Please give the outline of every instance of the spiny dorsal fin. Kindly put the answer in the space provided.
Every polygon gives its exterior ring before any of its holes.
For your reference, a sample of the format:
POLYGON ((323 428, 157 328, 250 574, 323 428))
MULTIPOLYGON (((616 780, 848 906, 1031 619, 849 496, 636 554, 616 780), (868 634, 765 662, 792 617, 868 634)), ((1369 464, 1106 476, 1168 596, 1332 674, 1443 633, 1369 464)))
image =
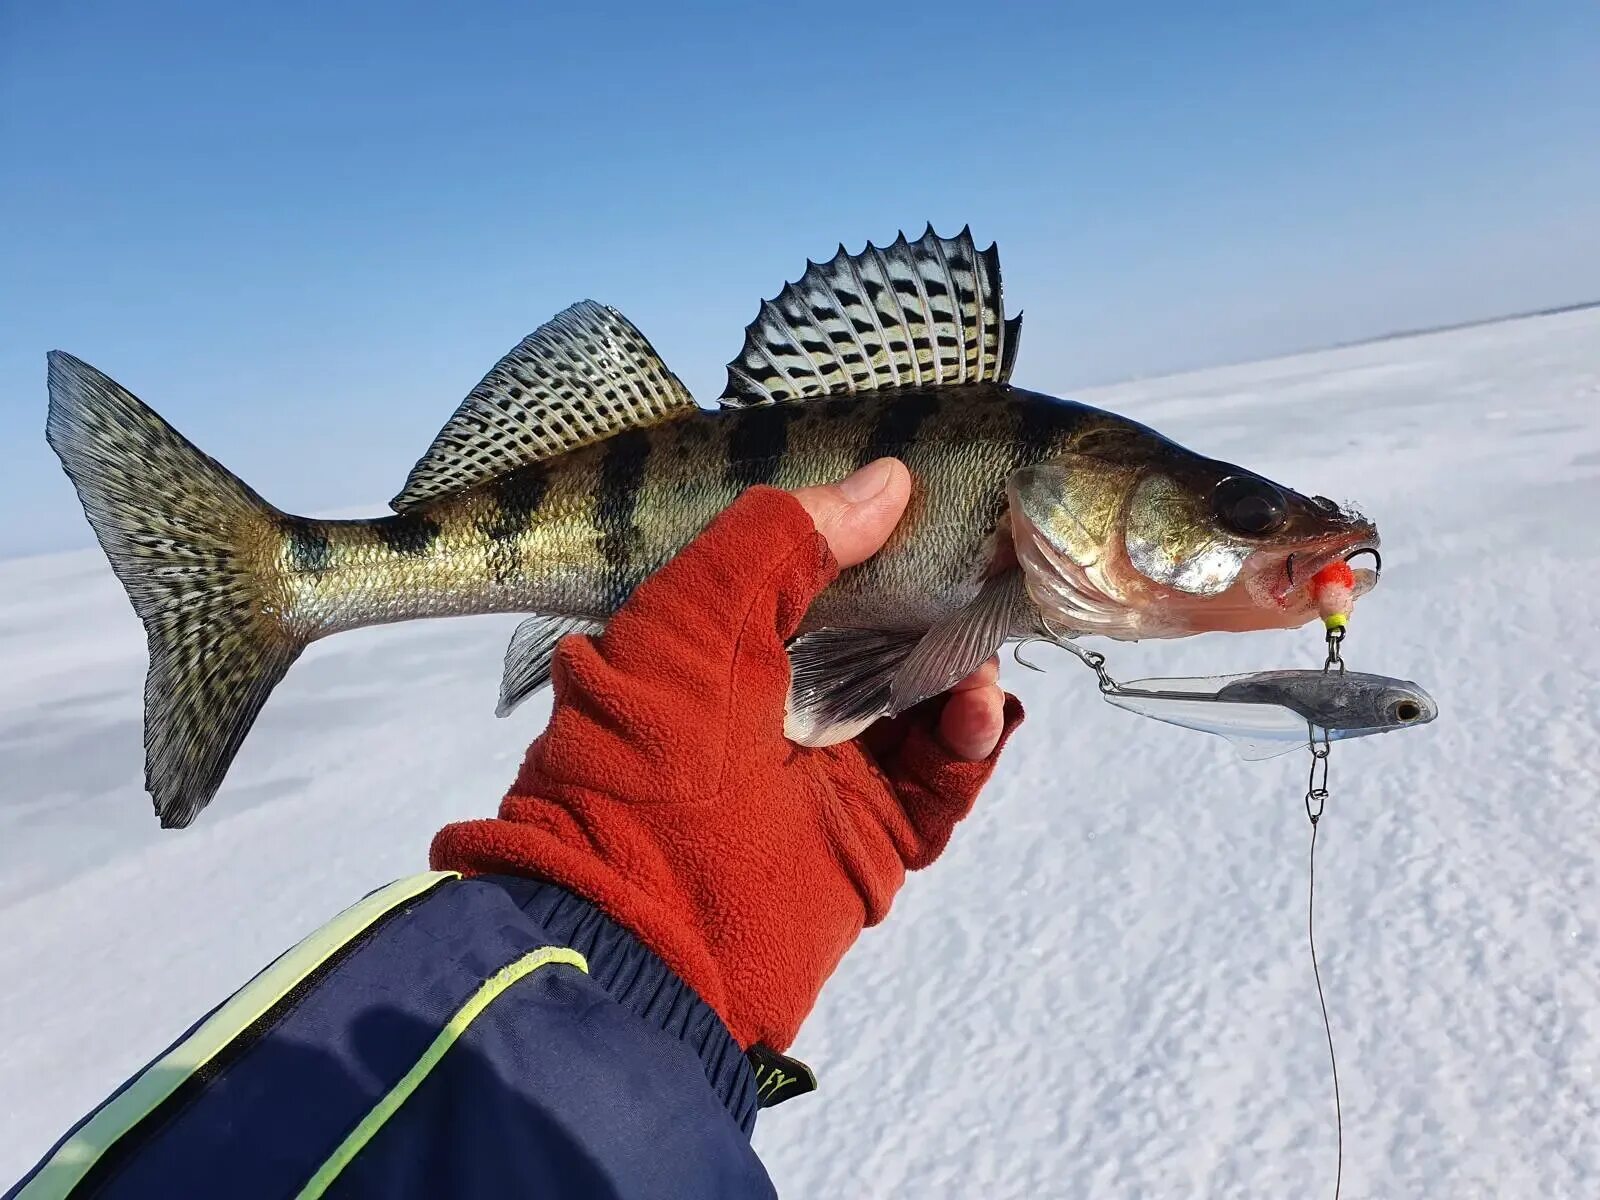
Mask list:
POLYGON ((505 355, 469 394, 412 471, 392 506, 402 512, 445 494, 472 487, 516 468, 605 439, 623 429, 654 424, 698 409, 692 397, 631 322, 615 310, 586 299, 556 315, 505 355))
POLYGON ((849 255, 843 246, 828 263, 810 263, 800 281, 786 285, 773 300, 764 301, 737 358, 728 365, 728 384, 719 402, 726 407, 744 407, 905 387, 1007 381, 1014 356, 1021 319, 1005 320, 997 247, 978 252, 967 227, 952 239, 939 238, 931 227, 913 244, 902 233, 892 245, 881 249, 869 243, 860 254, 849 255))

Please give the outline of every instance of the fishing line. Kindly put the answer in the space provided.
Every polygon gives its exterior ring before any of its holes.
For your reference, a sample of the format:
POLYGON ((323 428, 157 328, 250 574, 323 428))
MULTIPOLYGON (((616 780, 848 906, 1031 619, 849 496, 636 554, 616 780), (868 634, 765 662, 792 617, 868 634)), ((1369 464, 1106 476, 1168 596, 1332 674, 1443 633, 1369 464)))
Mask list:
MULTIPOLYGON (((1343 1138, 1341 1097, 1333 1035, 1318 959, 1315 938, 1315 853, 1320 822, 1329 794, 1328 781, 1331 734, 1327 729, 1319 730, 1308 722, 1308 747, 1311 757, 1304 803, 1311 830, 1308 858, 1307 929, 1309 952, 1329 1054, 1336 1117, 1336 1167, 1334 1200, 1339 1200, 1342 1188, 1343 1138)), ((1343 627, 1330 626, 1326 632, 1327 651, 1323 672, 1343 674, 1346 669, 1341 653, 1345 632, 1343 627)))
MULTIPOLYGON (((1315 858, 1319 825, 1329 794, 1328 783, 1331 731, 1307 722, 1307 742, 1311 760, 1304 802, 1311 829, 1308 857, 1308 878, 1306 920, 1307 942, 1329 1056, 1335 1110, 1336 1166, 1333 1200, 1339 1200, 1342 1193, 1343 1141, 1342 1101, 1334 1039, 1315 941, 1315 858)), ((1022 639, 1012 650, 1017 664, 1038 672, 1043 669, 1023 656, 1022 650, 1034 640, 1066 650, 1097 674, 1100 692, 1110 694, 1124 693, 1121 685, 1109 674, 1105 655, 1076 646, 1068 636, 1053 628, 1048 621, 1041 621, 1043 633, 1022 639)), ((1347 670, 1341 652, 1345 631, 1343 625, 1330 625, 1326 631, 1327 655, 1322 671, 1342 675, 1347 670)))
POLYGON ((1310 816, 1311 833, 1308 863, 1307 933, 1310 956, 1328 1048, 1333 1087, 1336 1121, 1336 1172, 1334 1200, 1339 1200, 1342 1187, 1343 1135, 1342 1122, 1342 1108, 1336 1055, 1328 1010, 1318 962, 1314 927, 1315 905, 1315 856, 1321 811, 1320 804, 1316 814, 1310 816))

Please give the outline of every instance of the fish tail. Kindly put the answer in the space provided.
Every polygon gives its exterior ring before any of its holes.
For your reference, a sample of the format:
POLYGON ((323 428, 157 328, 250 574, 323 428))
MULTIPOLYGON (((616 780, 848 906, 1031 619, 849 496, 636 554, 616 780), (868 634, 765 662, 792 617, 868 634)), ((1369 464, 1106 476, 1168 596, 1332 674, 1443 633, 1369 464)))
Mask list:
POLYGON ((284 625, 270 575, 284 536, 284 515, 190 442, 141 401, 100 371, 58 350, 48 355, 49 412, 46 435, 72 481, 94 531, 146 628, 150 652, 145 694, 146 785, 163 828, 186 827, 211 799, 267 696, 301 652, 307 639, 284 625))

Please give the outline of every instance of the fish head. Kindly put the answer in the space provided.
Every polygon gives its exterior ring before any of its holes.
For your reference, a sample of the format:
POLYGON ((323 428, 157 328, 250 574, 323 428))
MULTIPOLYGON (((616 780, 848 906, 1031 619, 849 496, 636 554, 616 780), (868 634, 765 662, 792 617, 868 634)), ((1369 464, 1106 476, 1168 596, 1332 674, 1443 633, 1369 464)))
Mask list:
POLYGON ((1327 705, 1328 719, 1314 721, 1318 726, 1332 730, 1344 737, 1360 737, 1429 723, 1438 716, 1437 704, 1427 691, 1415 682, 1377 675, 1327 673, 1332 680, 1343 680, 1343 687, 1338 689, 1337 699, 1327 705))
POLYGON ((1410 680, 1385 679, 1380 687, 1374 689, 1375 693, 1370 723, 1362 726, 1363 730, 1382 732, 1433 722, 1439 714, 1437 703, 1425 689, 1410 680))
POLYGON ((1428 723, 1438 716, 1438 704, 1424 688, 1412 681, 1369 673, 1295 669, 1259 672, 1233 678, 1217 692, 1217 700, 1230 703, 1273 704, 1293 712, 1300 719, 1339 738, 1360 737, 1428 723))
MULTIPOLYGON (((1242 467, 1197 455, 1140 426, 1126 425, 1046 461, 1014 471, 1008 481, 1013 542, 1032 599, 1046 619, 1064 631, 1101 634, 1124 640, 1181 636, 1208 631, 1243 631, 1297 627, 1318 616, 1309 581, 1322 567, 1378 545, 1378 532, 1369 520, 1322 497, 1308 497, 1242 467)), ((1377 582, 1373 570, 1356 570, 1355 595, 1360 596, 1377 582)))

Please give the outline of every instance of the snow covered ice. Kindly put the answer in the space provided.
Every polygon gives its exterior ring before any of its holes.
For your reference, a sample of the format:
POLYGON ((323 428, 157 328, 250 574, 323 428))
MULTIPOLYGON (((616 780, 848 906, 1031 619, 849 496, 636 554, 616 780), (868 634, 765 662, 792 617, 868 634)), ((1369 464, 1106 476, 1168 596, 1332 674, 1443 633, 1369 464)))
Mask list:
MULTIPOLYGON (((1590 309, 1121 385, 1077 395, 1306 491, 1358 502, 1384 532, 1385 580, 1358 607, 1345 654, 1352 667, 1417 679, 1438 698, 1442 716, 1429 728, 1335 746, 1318 862, 1318 938, 1344 1087, 1347 1197, 1572 1197, 1600 1196, 1600 454, 1600 310, 1590 309)), ((867 932, 830 984, 793 1052, 818 1070, 821 1092, 764 1114, 755 1138, 783 1196, 1310 1197, 1331 1191, 1335 1147, 1327 1058, 1305 946, 1304 756, 1242 763, 1225 743, 1103 705, 1086 670, 1044 650, 1045 677, 1007 666, 1030 716, 973 816, 936 868, 911 880, 886 925, 867 932)), ((275 955, 364 892, 424 867, 428 838, 445 821, 491 812, 549 701, 493 719, 501 651, 515 618, 478 618, 363 631, 314 646, 274 694, 213 805, 189 831, 160 832, 141 786, 142 631, 101 554, 87 551, 0 563, 0 1188, 22 1174, 67 1126, 275 955)), ((1316 630, 1131 645, 1102 644, 1118 677, 1217 673, 1320 663, 1316 630)))

